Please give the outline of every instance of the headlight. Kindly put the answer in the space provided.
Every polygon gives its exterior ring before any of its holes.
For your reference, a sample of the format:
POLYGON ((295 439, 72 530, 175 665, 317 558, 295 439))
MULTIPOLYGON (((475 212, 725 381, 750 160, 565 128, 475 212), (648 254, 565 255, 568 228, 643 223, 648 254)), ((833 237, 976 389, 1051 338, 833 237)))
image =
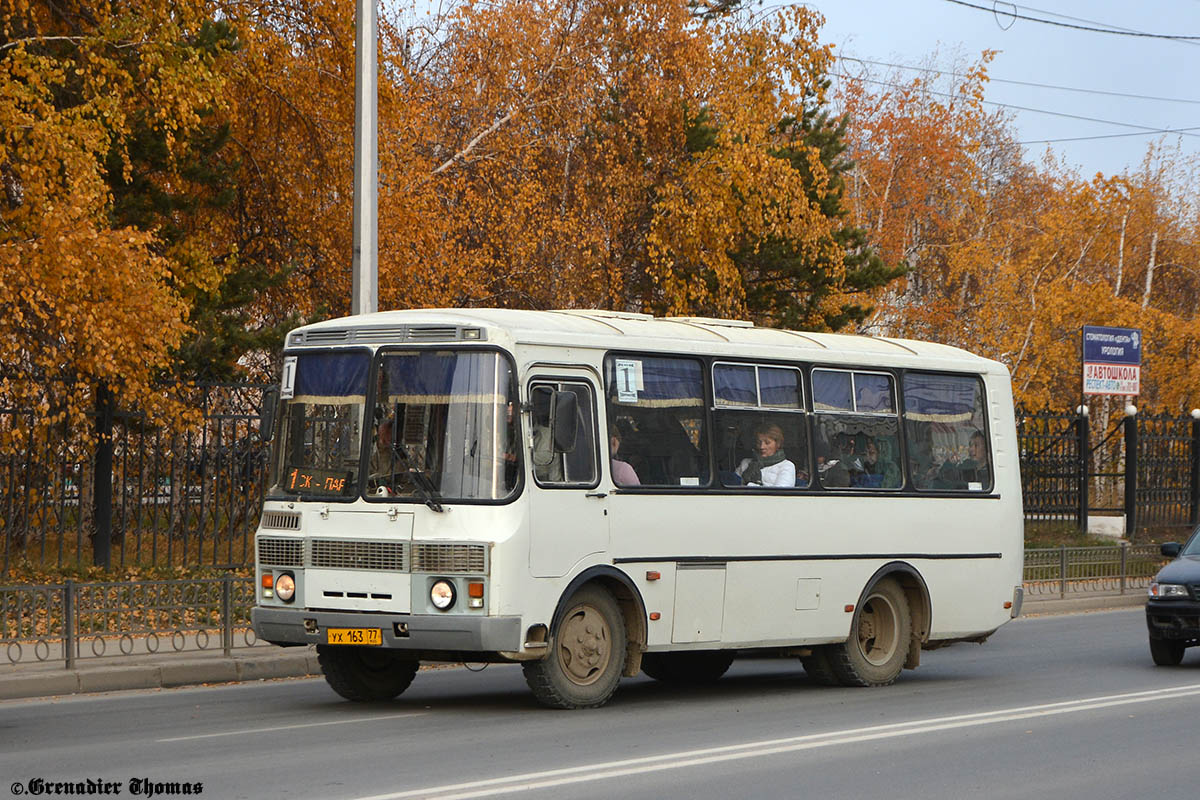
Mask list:
POLYGON ((1189 594, 1185 585, 1151 582, 1148 593, 1151 598, 1161 599, 1188 598, 1189 594))
POLYGON ((456 594, 454 586, 450 581, 442 579, 433 583, 430 590, 430 599, 435 608, 444 611, 450 609, 454 605, 456 598, 456 594))
POLYGON ((284 572, 275 581, 275 592, 278 599, 284 602, 292 602, 295 594, 295 583, 294 576, 290 573, 284 572))

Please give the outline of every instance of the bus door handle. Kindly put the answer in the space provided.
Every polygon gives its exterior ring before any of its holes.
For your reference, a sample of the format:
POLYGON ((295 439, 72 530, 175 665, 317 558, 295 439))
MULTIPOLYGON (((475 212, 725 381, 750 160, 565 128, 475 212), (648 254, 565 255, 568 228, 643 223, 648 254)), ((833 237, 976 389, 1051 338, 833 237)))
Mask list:
POLYGON ((607 492, 601 491, 590 491, 586 493, 586 497, 592 498, 596 498, 601 499, 607 497, 607 492))

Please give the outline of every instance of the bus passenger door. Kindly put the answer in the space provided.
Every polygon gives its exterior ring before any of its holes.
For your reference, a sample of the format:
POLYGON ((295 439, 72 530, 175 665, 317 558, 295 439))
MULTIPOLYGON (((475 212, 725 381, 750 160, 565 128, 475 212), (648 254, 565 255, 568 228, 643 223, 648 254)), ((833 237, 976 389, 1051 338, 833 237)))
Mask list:
POLYGON ((606 551, 608 547, 608 526, 605 495, 598 490, 599 470, 595 383, 590 374, 580 372, 579 376, 559 375, 533 378, 529 385, 529 403, 526 424, 527 483, 530 499, 530 572, 536 577, 558 577, 564 575, 584 557, 606 551))

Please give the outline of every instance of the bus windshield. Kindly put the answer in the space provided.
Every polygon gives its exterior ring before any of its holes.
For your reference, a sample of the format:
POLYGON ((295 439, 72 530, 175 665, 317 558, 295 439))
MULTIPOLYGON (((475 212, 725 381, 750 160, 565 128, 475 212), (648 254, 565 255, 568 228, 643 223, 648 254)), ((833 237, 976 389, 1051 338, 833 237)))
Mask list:
POLYGON ((375 400, 371 413, 373 436, 367 473, 368 497, 416 496, 417 500, 501 500, 516 489, 519 463, 514 409, 515 389, 512 369, 508 360, 495 351, 411 351, 384 350, 374 372, 375 400))
POLYGON ((293 370, 291 391, 285 390, 272 496, 349 500, 363 493, 369 498, 412 499, 415 503, 442 500, 503 500, 516 488, 519 468, 512 368, 508 360, 495 351, 384 351, 373 363, 367 351, 310 353, 290 357, 284 371, 293 370), (367 407, 368 387, 374 387, 372 407, 367 407))

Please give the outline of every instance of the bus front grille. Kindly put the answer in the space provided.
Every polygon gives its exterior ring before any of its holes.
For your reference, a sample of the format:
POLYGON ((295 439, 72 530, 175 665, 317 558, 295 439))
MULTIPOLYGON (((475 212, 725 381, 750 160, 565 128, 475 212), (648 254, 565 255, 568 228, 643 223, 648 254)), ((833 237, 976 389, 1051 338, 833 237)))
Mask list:
POLYGON ((484 573, 486 566, 486 549, 484 545, 470 544, 414 544, 412 555, 412 571, 430 573, 484 573))
POLYGON ((299 567, 303 565, 303 540, 299 539, 260 537, 258 541, 258 560, 260 565, 266 565, 278 567, 299 567))
POLYGON ((300 530, 300 514, 295 512, 278 512, 272 511, 263 513, 261 521, 261 528, 288 530, 300 530))
POLYGON ((314 539, 311 543, 311 566, 318 568, 376 570, 386 571, 405 571, 405 544, 400 542, 348 540, 314 539))

